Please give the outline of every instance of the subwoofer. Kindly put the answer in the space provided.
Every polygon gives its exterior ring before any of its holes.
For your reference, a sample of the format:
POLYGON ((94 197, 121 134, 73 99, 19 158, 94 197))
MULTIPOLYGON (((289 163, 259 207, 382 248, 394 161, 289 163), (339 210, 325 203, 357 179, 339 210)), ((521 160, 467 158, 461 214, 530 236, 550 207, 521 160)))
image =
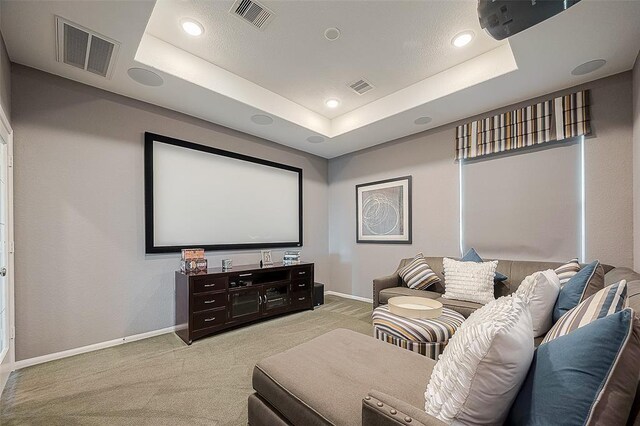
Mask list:
POLYGON ((313 294, 313 305, 315 306, 319 306, 323 304, 324 304, 324 284, 316 282, 314 283, 313 294))

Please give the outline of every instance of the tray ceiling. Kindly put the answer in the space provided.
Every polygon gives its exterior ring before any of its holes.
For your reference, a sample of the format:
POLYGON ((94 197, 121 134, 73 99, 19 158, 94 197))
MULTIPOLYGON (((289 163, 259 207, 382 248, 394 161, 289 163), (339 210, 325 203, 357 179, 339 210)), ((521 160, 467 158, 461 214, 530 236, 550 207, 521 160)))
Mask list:
POLYGON ((523 100, 631 69, 640 47, 640 1, 596 1, 584 0, 566 11, 501 43, 488 37, 478 26, 475 1, 375 2, 339 1, 261 1, 274 15, 262 30, 229 13, 233 1, 153 1, 28 1, 6 1, 2 3, 2 30, 11 60, 90 85, 181 112, 324 157, 331 158, 448 123, 523 100), (56 61, 55 46, 55 16, 62 17, 121 43, 111 79, 100 77, 56 61), (145 86, 133 81, 128 72, 130 68, 143 68, 157 73, 164 83, 159 86, 145 86), (577 66, 593 59, 606 59, 606 65, 593 73, 576 77, 570 73, 577 66), (186 18, 198 21, 205 30, 200 37, 191 37, 182 31, 181 22, 186 18), (450 43, 454 34, 471 29, 476 35, 470 44, 458 49, 450 43), (361 96, 352 91, 347 85, 363 78, 375 87, 361 96), (326 28, 339 28, 341 37, 332 42, 323 37, 326 28), (339 99, 340 105, 333 110, 324 105, 327 99, 339 99), (271 117, 271 124, 254 119, 255 114, 271 117))

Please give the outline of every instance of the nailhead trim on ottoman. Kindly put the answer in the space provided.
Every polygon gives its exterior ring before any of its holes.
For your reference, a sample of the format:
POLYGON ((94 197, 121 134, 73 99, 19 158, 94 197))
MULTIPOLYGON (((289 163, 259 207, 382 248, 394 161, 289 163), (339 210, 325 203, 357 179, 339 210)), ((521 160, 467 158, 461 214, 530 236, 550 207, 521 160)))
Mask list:
POLYGON ((387 304, 374 309, 372 316, 372 320, 374 328, 374 337, 378 339, 436 360, 443 351, 452 336, 465 319, 463 315, 445 307, 441 316, 434 319, 417 319, 401 317, 390 312, 387 304))

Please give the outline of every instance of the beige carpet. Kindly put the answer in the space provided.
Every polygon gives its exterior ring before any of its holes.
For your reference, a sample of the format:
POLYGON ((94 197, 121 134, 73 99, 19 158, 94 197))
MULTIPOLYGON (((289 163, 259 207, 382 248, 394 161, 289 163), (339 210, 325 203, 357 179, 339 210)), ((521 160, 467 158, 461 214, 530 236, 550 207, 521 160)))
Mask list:
POLYGON ((197 341, 188 347, 173 333, 23 369, 12 374, 0 400, 0 425, 246 425, 247 397, 252 392, 251 379, 252 368, 258 360, 292 347, 336 328, 346 328, 371 335, 371 304, 327 295, 325 305, 314 310, 284 316, 197 341))

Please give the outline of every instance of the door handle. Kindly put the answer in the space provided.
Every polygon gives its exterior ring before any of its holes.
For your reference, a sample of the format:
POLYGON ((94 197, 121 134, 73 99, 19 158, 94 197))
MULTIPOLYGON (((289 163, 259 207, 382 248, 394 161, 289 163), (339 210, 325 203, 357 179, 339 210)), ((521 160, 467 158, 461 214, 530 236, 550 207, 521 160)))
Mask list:
POLYGON ((4 277, 5 275, 6 277, 7 271, 6 267, 2 267, 0 270, 0 276, 4 277))

